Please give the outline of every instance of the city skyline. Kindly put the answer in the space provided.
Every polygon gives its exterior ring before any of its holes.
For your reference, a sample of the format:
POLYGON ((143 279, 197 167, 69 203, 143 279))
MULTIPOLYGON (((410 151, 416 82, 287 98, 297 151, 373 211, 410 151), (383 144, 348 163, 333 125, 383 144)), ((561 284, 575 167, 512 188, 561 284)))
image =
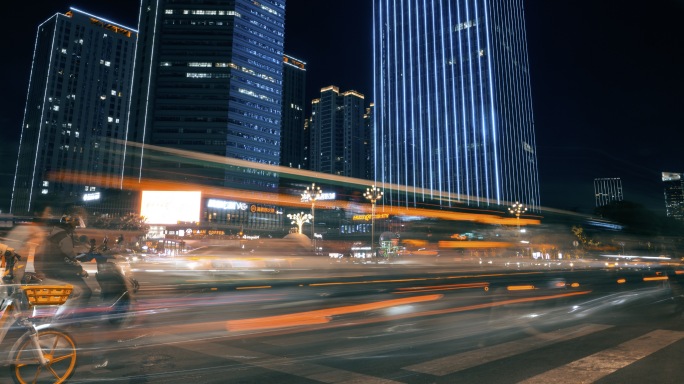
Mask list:
MULTIPOLYGON (((608 1, 588 2, 526 2, 525 6, 535 129, 537 137, 541 205, 552 208, 589 210, 594 206, 593 180, 606 174, 623 179, 624 199, 664 212, 663 194, 660 173, 664 171, 680 172, 682 166, 678 149, 683 135, 681 131, 683 75, 676 69, 683 66, 681 36, 676 26, 684 13, 683 6, 675 1, 664 2, 655 7, 645 8, 632 1, 614 7, 608 1)), ((327 2, 290 0, 287 7, 285 52, 307 62, 307 104, 322 87, 333 85, 363 93, 371 103, 371 42, 367 37, 371 27, 370 1, 327 2), (350 31, 345 21, 355 15, 357 27, 350 31)), ((33 41, 37 25, 54 13, 67 11, 70 5, 126 25, 137 25, 137 1, 124 4, 105 1, 94 4, 74 1, 33 3, 16 13, 22 17, 21 29, 17 30, 17 37, 9 41, 12 59, 4 62, 3 73, 11 75, 6 84, 11 96, 3 101, 2 122, 2 176, 13 175, 22 112, 24 108, 33 41)), ((0 197, 0 209, 5 210, 10 204, 0 197)))

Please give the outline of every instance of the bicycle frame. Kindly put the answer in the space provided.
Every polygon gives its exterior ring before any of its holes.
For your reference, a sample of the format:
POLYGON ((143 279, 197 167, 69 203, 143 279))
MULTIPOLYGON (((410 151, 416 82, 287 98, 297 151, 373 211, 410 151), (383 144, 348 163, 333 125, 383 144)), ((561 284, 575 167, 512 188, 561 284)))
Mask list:
MULTIPOLYGON (((2 343, 13 325, 17 325, 21 334, 9 350, 7 355, 3 354, 1 361, 4 365, 9 365, 15 382, 22 383, 35 382, 40 376, 47 376, 52 383, 64 383, 75 372, 77 350, 73 338, 67 333, 49 324, 36 325, 32 319, 26 312, 33 306, 45 301, 59 305, 62 303, 61 298, 48 295, 36 296, 36 292, 45 293, 60 287, 33 288, 28 286, 4 285, 8 291, 7 297, 2 299, 0 307, 0 343, 2 343), (23 291, 29 291, 35 295, 27 299, 23 295, 23 291)), ((69 286, 68 292, 72 291, 69 286)))

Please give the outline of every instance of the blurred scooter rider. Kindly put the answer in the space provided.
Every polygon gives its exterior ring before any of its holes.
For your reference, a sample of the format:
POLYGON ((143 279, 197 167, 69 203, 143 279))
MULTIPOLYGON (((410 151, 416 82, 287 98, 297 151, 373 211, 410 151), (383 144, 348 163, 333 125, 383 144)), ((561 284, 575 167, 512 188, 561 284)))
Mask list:
POLYGON ((45 240, 41 244, 36 251, 34 259, 34 267, 37 273, 44 275, 44 277, 60 281, 74 286, 74 291, 71 296, 75 299, 73 303, 81 306, 85 306, 93 293, 84 280, 88 275, 76 258, 74 232, 75 228, 78 226, 84 227, 82 220, 78 217, 73 217, 69 215, 63 215, 58 223, 52 229, 45 240))
POLYGON ((2 258, 2 265, 5 269, 5 272, 1 279, 4 281, 9 281, 13 280, 14 276, 14 268, 16 260, 21 260, 21 256, 16 253, 14 249, 4 244, 0 243, 0 258, 2 258))

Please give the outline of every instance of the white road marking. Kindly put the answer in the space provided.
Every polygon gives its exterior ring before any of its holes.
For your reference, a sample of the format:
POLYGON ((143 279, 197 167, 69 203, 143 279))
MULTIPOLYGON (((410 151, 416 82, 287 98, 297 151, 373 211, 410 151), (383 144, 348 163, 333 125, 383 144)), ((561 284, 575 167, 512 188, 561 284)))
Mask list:
POLYGON ((657 330, 619 345, 613 348, 607 349, 536 376, 521 382, 527 384, 541 383, 545 384, 552 383, 561 384, 592 383, 602 378, 684 338, 684 331, 657 330))
POLYGON ((403 384, 399 382, 322 365, 310 363, 294 358, 275 356, 244 349, 232 347, 222 344, 204 341, 200 342, 186 342, 174 343, 174 347, 235 361, 248 365, 318 381, 323 383, 340 384, 403 384))
POLYGON ((546 346, 580 337, 613 327, 611 325, 593 324, 584 324, 551 332, 543 333, 522 339, 491 346, 440 358, 422 363, 412 365, 403 368, 407 370, 439 376, 443 376, 493 361, 523 353, 546 346))

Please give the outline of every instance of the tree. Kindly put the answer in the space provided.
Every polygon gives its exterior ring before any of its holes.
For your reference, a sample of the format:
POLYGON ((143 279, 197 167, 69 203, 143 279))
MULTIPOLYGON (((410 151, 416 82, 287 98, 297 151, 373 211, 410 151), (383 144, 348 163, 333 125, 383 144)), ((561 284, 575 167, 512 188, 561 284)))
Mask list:
POLYGON ((584 230, 581 226, 573 226, 571 229, 579 241, 582 246, 585 247, 589 246, 590 247, 600 246, 601 244, 600 242, 592 240, 593 239, 588 238, 584 230))
POLYGON ((147 233, 149 229, 149 225, 146 222, 147 219, 143 216, 138 215, 134 213, 129 213, 122 216, 113 216, 109 214, 94 213, 89 221, 91 222, 90 226, 94 228, 117 230, 138 231, 147 233))
POLYGON ((639 204, 628 201, 614 201, 609 204, 596 208, 595 213, 603 218, 623 224, 626 228, 626 232, 633 234, 650 236, 657 235, 666 236, 668 235, 677 236, 681 235, 684 225, 680 222, 671 218, 660 216, 639 204))
POLYGON ((296 224, 298 227, 298 233, 301 234, 302 232, 302 227, 304 223, 309 223, 311 219, 313 216, 310 214, 302 212, 298 212, 300 213, 292 214, 288 214, 287 217, 292 220, 291 224, 296 224))

